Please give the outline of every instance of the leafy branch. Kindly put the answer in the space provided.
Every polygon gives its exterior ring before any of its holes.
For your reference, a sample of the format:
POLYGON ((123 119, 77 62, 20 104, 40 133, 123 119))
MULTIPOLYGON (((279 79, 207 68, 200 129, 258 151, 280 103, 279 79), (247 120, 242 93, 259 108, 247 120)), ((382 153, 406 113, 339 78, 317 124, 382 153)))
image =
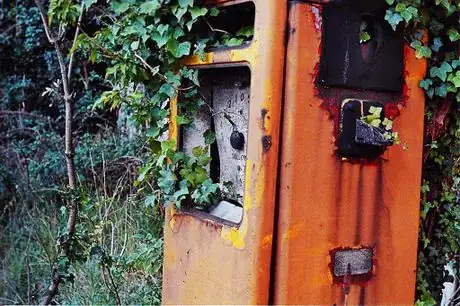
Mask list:
MULTIPOLYGON (((415 51, 416 57, 427 59, 429 66, 426 78, 420 82, 420 87, 424 89, 427 95, 426 120, 424 182, 422 186, 421 217, 420 221, 419 260, 417 279, 418 300, 416 305, 434 305, 441 300, 443 284, 459 277, 460 259, 458 255, 460 251, 459 239, 460 235, 460 166, 460 108, 460 0, 386 0, 389 5, 385 18, 394 29, 404 26, 407 40, 415 51), (444 266, 452 262, 458 272, 453 276, 446 273, 444 266)), ((454 297, 450 303, 454 304, 454 297)))

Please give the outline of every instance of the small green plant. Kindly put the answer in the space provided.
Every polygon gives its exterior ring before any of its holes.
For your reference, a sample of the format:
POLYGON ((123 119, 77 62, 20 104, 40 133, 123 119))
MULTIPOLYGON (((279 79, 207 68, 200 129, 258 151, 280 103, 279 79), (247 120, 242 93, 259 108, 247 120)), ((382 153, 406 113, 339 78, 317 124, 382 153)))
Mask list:
POLYGON ((400 144, 400 140, 397 132, 393 132, 393 121, 385 117, 382 122, 381 116, 383 108, 379 107, 371 106, 369 109, 369 114, 361 118, 362 121, 374 127, 382 129, 384 138, 390 141, 394 144, 400 144))

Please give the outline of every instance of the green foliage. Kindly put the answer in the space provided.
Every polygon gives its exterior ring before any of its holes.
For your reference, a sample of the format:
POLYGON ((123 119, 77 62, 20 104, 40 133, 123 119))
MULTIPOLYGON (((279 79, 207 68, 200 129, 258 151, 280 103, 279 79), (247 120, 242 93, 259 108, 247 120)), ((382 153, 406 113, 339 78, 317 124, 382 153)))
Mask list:
MULTIPOLYGON (((104 63, 108 66, 105 81, 113 89, 103 93, 98 105, 107 105, 114 110, 121 105, 127 105, 138 125, 148 128, 148 145, 150 157, 142 169, 136 183, 141 190, 150 195, 148 200, 165 204, 173 202, 179 207, 185 202, 203 206, 213 204, 219 192, 218 186, 208 179, 206 168, 210 161, 209 153, 201 148, 195 148, 193 156, 188 156, 176 150, 177 144, 170 141, 160 141, 161 136, 168 132, 170 109, 170 102, 180 93, 177 121, 178 126, 191 126, 193 114, 201 107, 208 107, 197 89, 199 85, 198 72, 185 68, 177 69, 180 58, 194 54, 202 55, 207 44, 197 42, 191 31, 194 25, 201 19, 211 14, 215 15, 216 11, 195 5, 193 1, 138 1, 110 2, 109 8, 101 8, 110 19, 105 21, 105 26, 92 36, 85 33, 80 36, 78 46, 91 54, 91 60, 104 63)), ((243 28, 237 36, 249 36, 251 31, 243 28)), ((205 141, 210 141, 208 133, 205 141)))
POLYGON ((380 128, 386 140, 390 140, 394 144, 400 144, 400 140, 397 132, 393 132, 392 127, 393 129, 393 121, 385 117, 383 120, 381 119, 382 109, 381 107, 377 107, 371 106, 369 110, 369 115, 363 117, 361 120, 366 123, 374 127, 380 128))
MULTIPOLYGON (((32 2, 7 2, 0 5, 0 99, 0 224, 0 304, 40 304, 51 281, 53 267, 57 267, 64 281, 59 288, 60 294, 56 301, 65 304, 91 304, 98 303, 115 304, 116 291, 122 304, 159 304, 161 291, 162 212, 158 205, 148 204, 133 186, 140 165, 147 159, 144 139, 141 132, 120 121, 114 130, 114 112, 93 111, 92 107, 101 90, 103 76, 98 75, 99 67, 87 62, 88 55, 79 51, 74 54, 75 68, 73 72, 74 118, 75 162, 77 167, 79 187, 76 193, 69 193, 63 148, 64 106, 61 102, 60 75, 55 52, 47 41, 38 11, 32 2), (70 239, 66 231, 67 205, 72 200, 81 205, 76 235, 70 239), (58 251, 67 243, 70 251, 64 255, 58 251), (96 254, 91 254, 94 249, 103 250, 96 254), (108 281, 110 273, 114 283, 108 281)), ((64 52, 70 48, 72 32, 66 25, 73 25, 81 11, 79 3, 66 1, 54 1, 50 6, 50 23, 61 25, 61 41, 64 52)), ((118 110, 118 119, 125 111, 118 110)), ((85 30, 92 27, 84 24, 85 30)))
POLYGON ((426 138, 424 174, 424 183, 422 187, 422 195, 420 229, 419 260, 417 279, 418 305, 434 305, 440 302, 444 282, 453 281, 453 277, 448 275, 444 267, 446 263, 453 262, 457 270, 455 278, 460 279, 459 265, 460 237, 460 169, 460 121, 459 111, 460 93, 459 89, 460 63, 459 37, 460 21, 460 2, 456 0, 451 1, 445 0, 386 0, 391 7, 387 11, 385 18, 395 30, 399 25, 404 24, 407 38, 411 43, 411 47, 415 49, 417 58, 426 58, 430 64, 426 78, 420 82, 420 87, 424 89, 429 99, 426 110, 426 138), (427 30, 428 39, 423 38, 422 28, 427 30))
POLYGON ((56 19, 62 25, 60 26, 65 26, 69 23, 74 24, 76 23, 78 18, 81 14, 82 6, 71 1, 67 0, 51 0, 50 3, 48 13, 48 21, 51 26, 56 19))

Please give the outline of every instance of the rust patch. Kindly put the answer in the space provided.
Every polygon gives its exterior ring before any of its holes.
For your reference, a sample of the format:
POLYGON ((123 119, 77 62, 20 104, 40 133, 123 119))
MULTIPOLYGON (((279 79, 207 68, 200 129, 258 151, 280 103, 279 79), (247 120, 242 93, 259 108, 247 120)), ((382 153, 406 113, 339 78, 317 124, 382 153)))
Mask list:
MULTIPOLYGON (((320 60, 315 65, 313 72, 314 86, 315 95, 323 101, 321 107, 328 112, 330 119, 334 125, 335 144, 337 144, 340 126, 340 120, 341 112, 340 108, 343 100, 349 98, 365 100, 372 100, 381 102, 384 106, 385 114, 389 119, 393 120, 399 116, 408 101, 409 96, 407 80, 408 71, 405 66, 404 75, 404 81, 402 91, 398 92, 388 92, 367 90, 346 88, 322 87, 319 72, 320 60)), ((375 164, 384 159, 382 156, 371 158, 352 158, 348 157, 342 161, 350 162, 354 164, 375 164)), ((319 44, 319 54, 321 54, 323 44, 319 44)), ((404 54, 405 59, 408 55, 405 47, 404 54)), ((338 154, 335 154, 339 160, 343 157, 338 154)))
POLYGON ((354 244, 359 245, 361 241, 361 234, 363 229, 361 228, 363 227, 362 222, 363 222, 362 217, 362 213, 364 205, 364 198, 363 200, 364 194, 363 186, 364 182, 363 180, 364 174, 364 165, 361 164, 359 168, 358 186, 357 195, 356 223, 355 232, 354 244))
MULTIPOLYGON (((327 88, 320 86, 318 80, 316 82, 316 94, 318 98, 322 99, 321 107, 328 112, 330 120, 332 121, 334 125, 335 145, 338 146, 338 141, 340 132, 341 108, 342 101, 348 98, 377 101, 381 102, 384 106, 386 116, 392 120, 399 116, 400 112, 404 105, 405 95, 400 93, 385 93, 360 90, 337 88, 327 88)), ((338 159, 355 164, 375 164, 383 159, 383 155, 376 157, 363 158, 361 157, 350 157, 342 158, 341 154, 336 154, 338 159)))
POLYGON ((272 144, 272 140, 271 136, 263 136, 262 139, 262 143, 264 151, 265 152, 266 152, 270 149, 272 144))
POLYGON ((261 110, 261 113, 262 119, 266 119, 265 118, 268 112, 268 110, 264 108, 261 110))
POLYGON ((262 129, 264 130, 267 130, 266 125, 266 119, 269 120, 270 120, 270 117, 268 116, 267 115, 269 111, 265 108, 262 108, 261 113, 262 122, 261 120, 262 125, 262 129))
POLYGON ((360 289, 359 296, 359 300, 358 305, 366 305, 365 299, 366 297, 366 292, 364 287, 361 287, 360 289))

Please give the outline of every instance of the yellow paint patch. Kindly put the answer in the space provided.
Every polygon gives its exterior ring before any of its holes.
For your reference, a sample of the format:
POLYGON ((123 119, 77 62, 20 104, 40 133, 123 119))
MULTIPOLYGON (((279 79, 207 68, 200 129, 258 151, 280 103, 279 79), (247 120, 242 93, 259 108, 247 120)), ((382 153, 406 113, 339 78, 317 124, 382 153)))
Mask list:
POLYGON ((213 62, 213 53, 211 52, 205 54, 205 60, 203 61, 200 56, 196 55, 191 56, 185 59, 182 63, 184 65, 190 66, 199 65, 212 64, 213 62))
POLYGON ((247 234, 249 225, 247 216, 244 216, 243 219, 242 223, 239 229, 235 228, 223 227, 221 233, 221 237, 225 240, 229 242, 236 248, 241 250, 245 248, 245 238, 247 234))
POLYGON ((169 225, 171 229, 174 229, 174 227, 176 223, 176 221, 174 217, 173 216, 170 220, 169 225))
POLYGON ((171 229, 174 229, 174 227, 176 223, 175 217, 174 217, 177 212, 175 207, 174 205, 170 205, 169 214, 170 212, 170 218, 169 225, 171 229))

